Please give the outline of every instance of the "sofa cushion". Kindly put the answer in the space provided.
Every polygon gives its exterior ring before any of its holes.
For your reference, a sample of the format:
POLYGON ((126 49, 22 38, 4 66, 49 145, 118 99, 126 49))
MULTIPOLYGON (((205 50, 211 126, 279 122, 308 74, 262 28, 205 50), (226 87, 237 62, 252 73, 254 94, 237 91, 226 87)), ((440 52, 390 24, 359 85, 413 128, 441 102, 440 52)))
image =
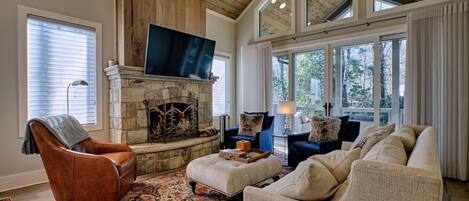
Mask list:
POLYGON ((262 128, 263 118, 264 120, 264 115, 260 114, 241 114, 240 117, 240 127, 239 134, 244 135, 252 136, 256 136, 257 133, 261 132, 262 128))
POLYGON ((372 147, 370 151, 364 156, 363 160, 376 161, 387 163, 397 164, 401 165, 405 165, 407 161, 407 156, 404 147, 400 138, 394 135, 390 135, 385 138, 372 147))
POLYGON ((292 173, 288 174, 276 182, 264 188, 267 192, 277 193, 290 198, 298 200, 323 200, 333 195, 335 191, 335 187, 339 184, 335 178, 329 170, 321 163, 315 160, 311 159, 307 159, 299 164, 297 168, 292 173))
POLYGON ((320 162, 325 166, 326 166, 340 184, 345 181, 350 172, 352 162, 360 158, 360 148, 349 151, 339 150, 333 151, 327 154, 321 154, 312 156, 311 158, 320 162))
POLYGON ((348 179, 347 181, 346 179, 343 183, 339 184, 336 188, 337 189, 333 196, 328 200, 331 201, 342 201, 345 199, 342 199, 344 196, 347 189, 349 185, 348 179))
POLYGON ((405 127, 403 127, 391 134, 392 135, 398 136, 400 138, 407 153, 408 154, 410 154, 412 151, 415 145, 416 141, 416 137, 414 132, 411 128, 405 127))
POLYGON ((231 139, 235 141, 245 140, 250 141, 255 141, 256 139, 256 137, 255 136, 239 135, 235 135, 237 136, 232 136, 231 139))
POLYGON ((295 153, 307 153, 312 155, 313 154, 319 153, 320 147, 320 145, 316 143, 312 143, 308 141, 296 141, 292 143, 291 142, 290 148, 291 146, 291 151, 295 153))
POLYGON ((316 143, 322 142, 329 141, 337 140, 340 129, 341 124, 341 120, 339 118, 327 117, 318 117, 316 116, 312 118, 312 120, 311 124, 312 128, 310 134, 308 138, 308 141, 316 143))
POLYGON ((378 127, 379 126, 374 126, 368 127, 359 134, 359 135, 352 144, 351 149, 358 148, 356 147, 360 147, 362 148, 365 144, 369 136, 374 136, 372 135, 378 136, 379 140, 384 139, 385 137, 395 131, 395 124, 389 124, 389 125, 378 127))

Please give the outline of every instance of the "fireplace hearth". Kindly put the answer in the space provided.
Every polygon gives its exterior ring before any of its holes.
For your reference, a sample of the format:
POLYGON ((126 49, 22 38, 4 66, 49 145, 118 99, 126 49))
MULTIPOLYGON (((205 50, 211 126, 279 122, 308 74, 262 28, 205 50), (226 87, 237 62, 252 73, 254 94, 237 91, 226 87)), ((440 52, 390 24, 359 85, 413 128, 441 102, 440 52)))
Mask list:
POLYGON ((197 99, 190 97, 177 97, 169 99, 173 101, 166 103, 156 100, 145 100, 144 102, 147 116, 148 128, 148 143, 163 142, 163 143, 190 138, 198 136, 198 103, 197 99))

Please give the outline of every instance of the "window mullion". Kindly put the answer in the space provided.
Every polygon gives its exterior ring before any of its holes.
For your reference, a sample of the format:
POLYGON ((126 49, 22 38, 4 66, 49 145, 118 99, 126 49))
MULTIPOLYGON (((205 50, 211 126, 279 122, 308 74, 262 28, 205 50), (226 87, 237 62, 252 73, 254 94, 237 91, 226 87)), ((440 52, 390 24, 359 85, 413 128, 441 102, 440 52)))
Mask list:
POLYGON ((373 94, 374 115, 374 121, 373 121, 375 125, 379 125, 380 121, 380 103, 381 85, 380 87, 381 79, 380 75, 381 73, 381 58, 380 60, 381 55, 380 46, 380 41, 378 36, 377 38, 373 43, 373 50, 374 54, 373 57, 374 63, 373 94))
POLYGON ((399 56, 400 54, 399 39, 396 39, 392 40, 392 94, 391 103, 392 107, 391 114, 391 122, 392 122, 396 123, 399 127, 400 122, 399 121, 399 89, 400 77, 399 70, 400 60, 399 56))

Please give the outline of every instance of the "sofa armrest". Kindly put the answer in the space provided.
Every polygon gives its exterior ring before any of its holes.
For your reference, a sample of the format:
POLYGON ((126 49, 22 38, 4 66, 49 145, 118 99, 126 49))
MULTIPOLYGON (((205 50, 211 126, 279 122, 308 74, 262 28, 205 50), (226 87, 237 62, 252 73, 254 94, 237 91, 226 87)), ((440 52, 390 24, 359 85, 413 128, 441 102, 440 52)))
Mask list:
POLYGON ((309 132, 306 132, 304 133, 292 135, 288 135, 288 142, 291 143, 297 141, 307 141, 309 136, 309 132))
POLYGON ((346 192, 345 197, 349 201, 364 201, 387 200, 414 201, 441 201, 443 197, 443 183, 442 178, 438 176, 438 174, 429 170, 404 166, 402 165, 390 164, 373 161, 357 160, 352 165, 349 187, 346 192))
POLYGON ((347 141, 342 141, 341 150, 347 151, 351 149, 352 145, 353 142, 347 141))
POLYGON ((278 194, 266 191, 260 188, 249 186, 248 186, 244 188, 243 195, 243 200, 246 201, 294 201, 296 200, 278 194))
POLYGON ((93 149, 95 154, 116 153, 114 152, 133 152, 133 151, 128 145, 122 144, 114 144, 110 143, 100 142, 94 139, 91 139, 92 145, 93 146, 92 149, 93 149))

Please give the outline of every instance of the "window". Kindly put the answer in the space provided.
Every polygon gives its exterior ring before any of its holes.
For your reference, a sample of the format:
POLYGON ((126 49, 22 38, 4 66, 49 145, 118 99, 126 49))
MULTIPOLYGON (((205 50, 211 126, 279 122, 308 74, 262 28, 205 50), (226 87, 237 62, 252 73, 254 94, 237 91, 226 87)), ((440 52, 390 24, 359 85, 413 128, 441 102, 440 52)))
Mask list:
POLYGON ((331 21, 341 20, 353 17, 353 0, 335 0, 331 1, 315 0, 306 0, 306 27, 312 26, 331 21))
POLYGON ((294 16, 295 0, 263 0, 256 9, 256 39, 261 40, 259 39, 270 38, 290 34, 294 32, 294 22, 295 17, 294 16))
POLYGON ((325 95, 324 96, 325 82, 325 54, 324 50, 315 50, 315 51, 296 53, 294 55, 294 89, 295 99, 297 106, 297 110, 301 115, 310 117, 318 115, 324 115, 324 111, 323 107, 325 95))
POLYGON ((397 123, 399 125, 403 123, 404 94, 405 84, 405 69, 406 39, 402 38, 383 40, 380 47, 381 57, 381 67, 380 86, 381 90, 380 97, 380 124, 385 125, 391 122, 397 123))
POLYGON ((288 86, 289 60, 288 53, 287 55, 283 55, 273 56, 272 61, 272 76, 273 98, 273 109, 274 113, 276 113, 278 104, 279 102, 288 100, 288 86))
POLYGON ((213 116, 219 116, 229 114, 229 79, 230 61, 229 57, 219 55, 215 55, 212 66, 212 72, 214 76, 218 77, 218 80, 214 83, 213 88, 213 116))
POLYGON ((389 9, 394 8, 400 5, 401 4, 396 1, 388 0, 374 0, 374 11, 380 11, 389 9))
POLYGON ((20 123, 35 117, 64 114, 69 114, 73 116, 90 131, 102 129, 101 120, 100 93, 99 94, 101 74, 99 68, 100 58, 100 25, 95 23, 87 22, 79 19, 21 6, 18 12, 24 17, 19 24, 20 42, 20 123), (80 85, 71 85, 76 81, 85 81, 80 85))

